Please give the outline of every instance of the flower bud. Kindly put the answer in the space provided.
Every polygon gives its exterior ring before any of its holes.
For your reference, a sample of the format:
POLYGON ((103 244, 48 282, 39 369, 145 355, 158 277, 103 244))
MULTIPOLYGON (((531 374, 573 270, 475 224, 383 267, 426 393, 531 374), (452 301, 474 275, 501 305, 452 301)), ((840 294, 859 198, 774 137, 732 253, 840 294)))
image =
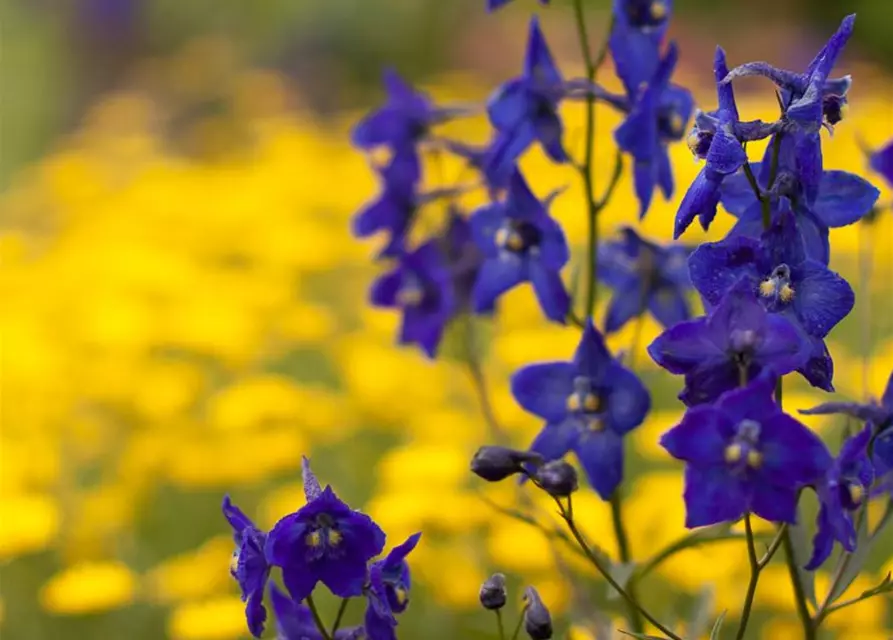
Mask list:
POLYGON ((533 640, 550 640, 553 634, 551 615, 534 587, 530 586, 525 589, 524 598, 526 602, 526 607, 524 611, 524 628, 529 637, 533 640))
POLYGON ((495 573, 482 584, 479 594, 480 601, 483 607, 489 610, 497 610, 502 608, 505 604, 507 599, 507 595, 504 575, 500 573, 495 573))
POLYGON ((471 471, 485 480, 492 482, 500 481, 514 474, 523 471, 523 463, 532 463, 537 465, 542 463, 542 459, 539 454, 511 449, 499 446, 482 446, 474 455, 471 461, 471 471))
POLYGON ((555 460, 542 465, 535 473, 535 479, 542 487, 546 492, 555 497, 566 497, 578 489, 578 480, 576 471, 573 466, 562 460, 555 460))

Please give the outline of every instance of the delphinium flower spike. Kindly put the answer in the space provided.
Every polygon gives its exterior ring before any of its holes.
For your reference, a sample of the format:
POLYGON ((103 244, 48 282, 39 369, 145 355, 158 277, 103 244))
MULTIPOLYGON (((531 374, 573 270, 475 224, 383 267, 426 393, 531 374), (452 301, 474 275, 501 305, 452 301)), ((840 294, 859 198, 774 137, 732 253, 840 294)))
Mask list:
POLYGON ((797 370, 814 386, 832 392, 833 364, 824 341, 828 334, 853 308, 855 300, 854 292, 847 282, 820 262, 807 257, 802 239, 798 232, 795 219, 788 200, 784 197, 781 201, 782 212, 758 240, 745 237, 729 237, 719 242, 703 244, 690 256, 689 263, 691 282, 709 305, 719 304, 725 292, 744 278, 768 312, 782 315, 796 327, 810 346, 809 360, 797 370))
POLYGON ((602 499, 608 500, 622 480, 624 467, 623 436, 642 423, 650 407, 650 397, 647 390, 637 377, 610 355, 599 332, 588 322, 571 362, 552 362, 533 364, 519 370, 511 378, 511 389, 515 398, 524 409, 546 420, 546 424, 531 446, 531 451, 539 454, 546 460, 556 460, 572 450, 582 464, 590 483, 602 499))
MULTIPOLYGON (((309 608, 280 590, 272 581, 269 588, 270 598, 276 620, 277 632, 276 640, 323 640, 323 636, 316 625, 312 612, 309 608)), ((354 626, 349 628, 339 629, 335 632, 333 640, 361 640, 367 637, 362 626, 354 626)))
POLYGON ((884 146, 870 154, 869 159, 869 165, 872 170, 882 175, 888 184, 893 188, 893 139, 884 146))
POLYGON ((254 524, 239 508, 232 504, 229 496, 225 496, 223 502, 223 513, 232 528, 236 545, 231 564, 230 570, 240 587, 242 600, 246 602, 246 618, 249 630, 258 639, 263 633, 267 613, 262 600, 271 568, 264 555, 264 548, 267 534, 257 528, 254 524))
POLYGON ((770 371, 744 386, 724 393, 715 403, 689 408, 679 424, 662 436, 661 445, 674 457, 686 462, 684 499, 686 506, 686 526, 690 528, 737 520, 749 512, 773 522, 795 523, 799 490, 820 480, 831 466, 832 458, 820 438, 780 409, 773 399, 776 377, 770 371))
POLYGON ((651 78, 658 63, 661 43, 668 27, 672 11, 672 0, 613 0, 613 28, 608 42, 617 74, 623 83, 628 96, 632 97, 638 93, 642 84, 651 78))
POLYGON ((365 617, 365 628, 369 640, 396 640, 397 621, 395 615, 404 612, 409 604, 409 592, 411 584, 410 570, 405 558, 417 545, 422 533, 415 533, 401 544, 393 548, 384 559, 373 563, 369 570, 369 584, 367 592, 368 602, 365 617))
POLYGON ((692 289, 687 261, 691 248, 680 245, 662 246, 642 237, 631 227, 623 227, 620 231, 619 238, 602 244, 598 252, 598 278, 612 288, 614 293, 609 304, 605 321, 605 333, 616 332, 631 319, 649 311, 663 327, 668 328, 691 317, 686 295, 692 289))

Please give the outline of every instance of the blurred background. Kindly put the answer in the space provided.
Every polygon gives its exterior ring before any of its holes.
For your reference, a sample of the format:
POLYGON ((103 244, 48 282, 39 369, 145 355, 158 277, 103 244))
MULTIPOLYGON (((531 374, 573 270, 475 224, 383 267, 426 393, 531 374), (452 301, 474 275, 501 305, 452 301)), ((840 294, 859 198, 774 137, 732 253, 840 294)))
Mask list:
MULTIPOLYGON (((247 637, 241 601, 228 569, 233 542, 219 505, 225 492, 264 528, 301 505, 300 455, 308 454, 320 479, 379 521, 393 546, 418 529, 425 534, 413 557, 413 604, 400 622, 401 639, 494 638, 493 616, 477 609, 478 586, 493 569, 508 572, 515 597, 526 582, 535 584, 557 617, 557 637, 587 640, 620 623, 618 605, 575 555, 540 531, 493 507, 523 509, 550 523, 549 506, 506 487, 482 487, 466 470, 475 447, 502 438, 525 447, 541 425, 514 404, 506 384, 511 371, 534 360, 569 358, 577 332, 546 323, 527 287, 508 294, 495 322, 456 322, 436 363, 394 343, 397 317, 365 305, 377 243, 351 239, 348 220, 379 188, 366 159, 347 145, 349 126, 381 99, 380 68, 388 63, 443 102, 482 103, 494 86, 519 70, 529 11, 540 10, 548 40, 568 77, 580 72, 569 0, 554 0, 551 9, 523 0, 494 16, 484 13, 484 0, 224 0, 0 0, 0 297, 2 424, 0 439, 0 636, 9 640, 101 638, 211 640, 247 637), (499 432, 486 424, 468 370, 469 357, 481 362, 499 432)), ((882 204, 893 202, 890 187, 868 170, 863 147, 876 148, 893 136, 893 22, 889 0, 753 0, 747 3, 678 0, 671 32, 683 51, 675 81, 693 89, 700 107, 713 108, 712 51, 721 42, 733 64, 760 58, 795 69, 804 66, 847 12, 859 12, 856 34, 837 70, 854 75, 850 116, 825 143, 825 165, 865 175, 882 189, 882 204)), ((893 214, 886 208, 874 222, 832 231, 833 265, 857 290, 857 307, 830 338, 839 398, 878 397, 893 366, 893 214)), ((644 561, 684 533, 680 467, 657 446, 657 438, 681 416, 677 380, 656 369, 643 350, 659 328, 648 320, 638 341, 631 329, 611 338, 655 392, 654 411, 628 442, 627 510, 633 556, 644 561)), ((721 611, 739 609, 748 570, 744 545, 736 540, 686 552, 659 566, 641 586, 657 617, 675 620, 693 637, 721 611)), ((577 175, 532 151, 522 162, 537 194, 568 185, 553 207, 575 249, 572 271, 579 271, 586 222, 577 175)), ((798 637, 785 567, 773 563, 761 578, 753 638, 798 637)), ((889 640, 893 623, 890 597, 874 599, 828 620, 826 638, 889 640)), ((699 169, 683 144, 672 149, 677 185, 675 202, 656 201, 642 228, 651 239, 668 239, 678 200, 699 169)), ((608 507, 587 489, 574 507, 585 533, 608 553, 616 554, 608 507)), ((743 82, 738 93, 744 118, 773 117, 776 98, 767 82, 743 82)), ((600 220, 603 237, 636 217, 631 183, 626 177, 600 220)), ((598 111, 597 182, 604 186, 611 172, 616 114, 598 111)), ((893 535, 873 549, 868 572, 851 587, 857 595, 893 569, 893 535)), ((430 187, 453 184, 463 171, 460 163, 441 158, 426 173, 430 187)), ((474 143, 488 139, 484 118, 450 124, 443 133, 474 143)), ((842 419, 806 418, 835 450, 849 426, 842 419)), ((582 112, 571 105, 565 112, 567 148, 582 155, 582 112)), ((785 392, 786 407, 808 407, 826 398, 796 381, 785 392)), ((591 32, 600 39, 609 20, 608 1, 589 2, 591 32)), ((722 213, 708 238, 717 240, 732 224, 722 213)), ((472 192, 462 202, 471 209, 484 195, 472 192)), ((599 78, 617 88, 608 63, 599 78)), ((829 581, 823 570, 816 576, 820 594, 829 581)), ((323 599, 324 616, 333 616, 335 602, 323 599)), ((359 620, 361 606, 353 604, 347 620, 359 620)))

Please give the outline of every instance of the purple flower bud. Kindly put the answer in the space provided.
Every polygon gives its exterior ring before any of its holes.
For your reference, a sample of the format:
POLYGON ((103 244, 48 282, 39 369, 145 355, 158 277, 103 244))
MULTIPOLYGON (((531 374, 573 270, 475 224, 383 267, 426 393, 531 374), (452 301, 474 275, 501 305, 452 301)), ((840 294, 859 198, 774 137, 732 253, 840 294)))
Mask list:
POLYGON ((506 603, 507 597, 505 576, 500 573, 495 573, 482 584, 479 594, 479 598, 483 607, 489 610, 500 610, 506 603))
POLYGON ((562 460, 556 460, 547 463, 538 469, 535 474, 535 479, 546 492, 555 497, 566 497, 578 489, 578 482, 576 470, 568 463, 562 460))
POLYGON ((474 455, 471 462, 471 469, 473 473, 490 482, 498 482, 510 476, 523 471, 523 464, 528 463, 539 465, 543 462, 542 457, 536 453, 517 450, 499 446, 482 446, 474 455))
POLYGON ((551 616, 534 587, 530 586, 525 589, 524 598, 526 602, 526 607, 524 613, 524 629, 532 640, 551 640, 553 632, 551 616))

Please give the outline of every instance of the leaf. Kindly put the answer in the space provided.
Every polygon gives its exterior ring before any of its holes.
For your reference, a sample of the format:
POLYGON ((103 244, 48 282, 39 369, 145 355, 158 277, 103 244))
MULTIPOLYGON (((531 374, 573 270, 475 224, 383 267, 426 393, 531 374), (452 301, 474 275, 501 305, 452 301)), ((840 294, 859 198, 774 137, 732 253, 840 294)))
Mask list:
POLYGON ((870 597, 888 592, 893 592, 893 573, 889 572, 888 573, 879 585, 863 592, 859 597, 860 600, 870 598, 870 597))
POLYGON ((720 636, 721 629, 727 612, 723 611, 717 619, 714 625, 710 635, 710 640, 719 640, 720 636))
MULTIPOLYGON (((610 566, 609 571, 612 577, 625 589, 629 580, 635 571, 636 567, 636 563, 615 563, 610 566)), ((614 588, 608 585, 608 590, 607 599, 611 601, 619 599, 620 595, 614 588)))
POLYGON ((808 571, 802 568, 809 561, 811 543, 805 529, 802 524, 802 510, 798 508, 796 524, 788 524, 788 529, 791 540, 791 544, 793 555, 793 563, 796 568, 806 599, 810 602, 814 609, 818 608, 815 587, 815 575, 813 571, 808 571))
POLYGON ((686 629, 687 635, 693 638, 699 638, 703 636, 709 624, 712 614, 715 602, 715 589, 710 586, 705 586, 700 592, 694 605, 691 619, 686 629))

